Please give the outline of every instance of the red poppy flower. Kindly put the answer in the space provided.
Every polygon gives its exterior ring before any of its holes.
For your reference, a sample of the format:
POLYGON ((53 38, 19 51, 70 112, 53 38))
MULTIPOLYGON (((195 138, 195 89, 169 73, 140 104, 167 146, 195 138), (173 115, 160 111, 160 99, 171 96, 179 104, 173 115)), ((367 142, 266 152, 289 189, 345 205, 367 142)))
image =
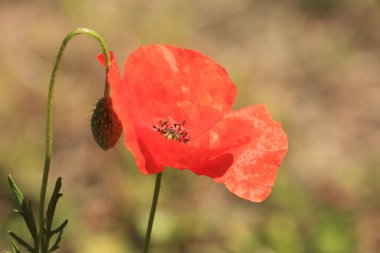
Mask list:
MULTIPOLYGON (((111 54, 111 65, 108 77, 112 92, 113 107, 121 122, 126 135, 125 144, 132 153, 141 172, 145 174, 154 174, 163 171, 165 166, 180 169, 188 169, 199 175, 204 175, 212 178, 217 182, 224 183, 228 189, 240 197, 253 201, 260 202, 270 194, 277 171, 287 150, 287 137, 280 124, 274 121, 264 105, 251 106, 235 111, 229 111, 236 97, 236 88, 225 69, 220 65, 206 56, 194 51, 166 45, 150 45, 140 47, 129 56, 125 63, 122 79, 116 61, 111 54)), ((104 56, 99 55, 100 62, 105 65, 104 56)))

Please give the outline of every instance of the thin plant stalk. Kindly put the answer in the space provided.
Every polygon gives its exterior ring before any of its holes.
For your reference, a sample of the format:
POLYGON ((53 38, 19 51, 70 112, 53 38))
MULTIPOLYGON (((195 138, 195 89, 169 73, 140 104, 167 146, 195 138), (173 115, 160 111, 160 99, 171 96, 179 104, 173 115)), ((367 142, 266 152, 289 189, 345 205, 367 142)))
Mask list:
MULTIPOLYGON (((54 86, 58 70, 61 64, 65 49, 68 43, 71 39, 77 35, 85 34, 90 36, 94 38, 99 42, 106 59, 106 74, 108 73, 111 62, 110 61, 109 51, 102 37, 98 33, 93 30, 85 28, 78 28, 68 33, 64 39, 59 50, 52 73, 49 88, 47 106, 46 131, 46 139, 45 158, 43 174, 41 186, 39 206, 38 212, 39 228, 39 249, 36 249, 36 252, 47 253, 49 245, 45 245, 44 236, 44 215, 46 191, 48 182, 48 177, 50 168, 50 164, 52 151, 52 104, 53 100, 54 86)), ((109 94, 109 85, 106 77, 106 85, 104 93, 107 97, 109 94)))
POLYGON ((152 202, 149 218, 147 226, 145 238, 144 243, 143 253, 148 253, 151 236, 153 225, 155 215, 158 201, 160 189, 161 184, 162 172, 158 174, 157 173, 156 178, 155 185, 152 202))

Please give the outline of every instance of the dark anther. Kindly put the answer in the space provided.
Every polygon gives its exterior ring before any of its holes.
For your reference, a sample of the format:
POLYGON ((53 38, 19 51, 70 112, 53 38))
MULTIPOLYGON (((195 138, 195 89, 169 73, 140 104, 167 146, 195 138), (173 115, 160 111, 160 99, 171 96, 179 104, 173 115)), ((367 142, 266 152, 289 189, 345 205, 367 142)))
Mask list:
POLYGON ((181 124, 171 121, 167 120, 163 121, 165 120, 160 119, 157 125, 153 125, 153 129, 165 136, 165 138, 172 140, 175 140, 180 142, 187 143, 190 139, 188 129, 182 127, 186 124, 186 123, 185 119, 181 124))

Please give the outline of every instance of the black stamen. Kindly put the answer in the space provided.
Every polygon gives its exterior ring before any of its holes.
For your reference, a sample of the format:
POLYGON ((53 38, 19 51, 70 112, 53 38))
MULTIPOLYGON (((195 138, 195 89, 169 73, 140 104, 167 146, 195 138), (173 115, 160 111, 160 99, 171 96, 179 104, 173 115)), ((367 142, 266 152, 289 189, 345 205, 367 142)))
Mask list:
POLYGON ((181 141, 179 142, 187 143, 190 139, 189 134, 189 130, 183 127, 186 123, 185 119, 179 124, 175 122, 167 120, 164 120, 160 119, 157 125, 153 125, 153 129, 165 136, 167 139, 181 141))

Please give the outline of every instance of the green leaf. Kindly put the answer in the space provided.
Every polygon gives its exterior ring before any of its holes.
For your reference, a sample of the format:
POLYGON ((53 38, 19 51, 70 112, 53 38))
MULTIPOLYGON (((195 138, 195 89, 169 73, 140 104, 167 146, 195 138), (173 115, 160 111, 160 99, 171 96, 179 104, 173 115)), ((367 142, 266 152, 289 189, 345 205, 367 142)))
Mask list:
POLYGON ((59 244, 60 243, 64 228, 65 228, 68 223, 68 222, 67 218, 61 225, 59 225, 56 229, 52 230, 53 219, 55 214, 55 212, 59 198, 63 195, 60 192, 60 190, 62 185, 61 181, 63 180, 60 178, 58 178, 55 184, 55 186, 48 206, 46 218, 46 247, 48 247, 50 242, 50 240, 53 236, 54 234, 58 234, 52 246, 51 248, 50 246, 49 252, 55 251, 56 250, 60 247, 59 244))
MULTIPOLYGON (((39 246, 39 241, 37 228, 32 209, 30 200, 27 204, 21 191, 16 184, 11 176, 9 174, 8 178, 9 184, 12 191, 18 203, 20 208, 13 210, 17 213, 22 216, 29 231, 33 239, 34 244, 34 248, 38 248, 39 246)), ((10 232, 10 235, 16 239, 16 241, 27 248, 29 248, 24 244, 27 242, 23 241, 24 243, 20 242, 19 239, 23 240, 13 233, 11 234, 10 232), (15 238, 17 237, 18 239, 15 238)), ((27 245, 31 247, 28 243, 27 245)))
POLYGON ((29 252, 34 253, 35 251, 35 249, 29 244, 20 237, 14 233, 10 231, 8 231, 9 235, 15 239, 18 243, 26 248, 29 252))
POLYGON ((8 179, 8 181, 11 189, 17 201, 20 206, 22 205, 24 199, 23 195, 21 191, 16 184, 11 176, 9 174, 8 179))
POLYGON ((56 250, 60 247, 59 244, 60 243, 63 231, 64 230, 61 230, 58 235, 56 239, 56 240, 53 245, 49 250, 49 252, 55 251, 56 250))
POLYGON ((63 231, 63 230, 66 226, 68 224, 68 220, 66 219, 62 224, 55 229, 50 232, 51 234, 52 235, 60 232, 63 231))
POLYGON ((31 234, 33 238, 35 248, 38 248, 39 241, 37 229, 36 224, 33 213, 32 212, 31 202, 29 200, 28 204, 30 205, 26 205, 26 202, 24 201, 21 207, 22 209, 23 217, 28 229, 31 234))
POLYGON ((11 242, 12 246, 13 253, 20 253, 20 252, 15 242, 13 241, 11 242))
POLYGON ((63 195, 59 192, 61 188, 61 177, 59 177, 56 182, 54 190, 50 200, 49 203, 47 211, 46 222, 47 231, 50 232, 52 225, 53 219, 55 212, 55 211, 59 198, 63 195))

